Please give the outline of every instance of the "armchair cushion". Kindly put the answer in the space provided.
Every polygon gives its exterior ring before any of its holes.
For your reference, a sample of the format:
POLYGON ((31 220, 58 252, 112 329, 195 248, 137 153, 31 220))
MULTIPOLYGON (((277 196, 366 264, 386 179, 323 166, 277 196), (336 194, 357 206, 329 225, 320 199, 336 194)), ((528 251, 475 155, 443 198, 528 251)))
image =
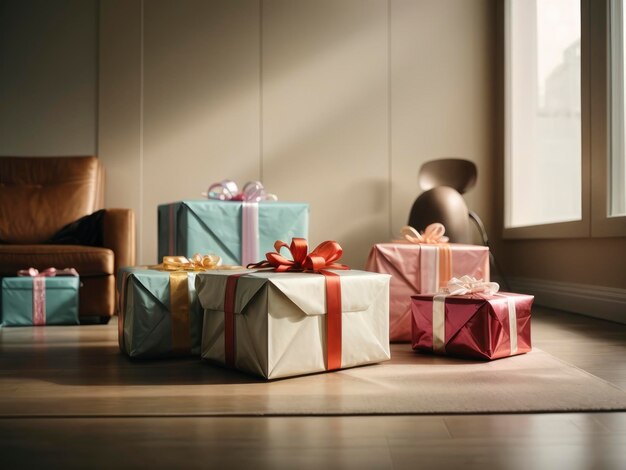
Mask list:
POLYGON ((62 268, 71 267, 75 268, 82 277, 97 276, 114 274, 114 254, 112 250, 106 248, 71 245, 47 245, 0 245, 0 276, 15 276, 18 270, 33 267, 41 270, 50 267, 62 268))

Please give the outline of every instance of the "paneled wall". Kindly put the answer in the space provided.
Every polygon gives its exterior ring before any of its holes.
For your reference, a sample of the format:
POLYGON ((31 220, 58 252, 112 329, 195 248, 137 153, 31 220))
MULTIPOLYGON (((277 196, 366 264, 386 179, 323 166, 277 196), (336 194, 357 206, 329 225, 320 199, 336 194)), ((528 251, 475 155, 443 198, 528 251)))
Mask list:
POLYGON ((0 0, 0 156, 96 155, 97 151, 97 86, 98 0, 0 0))
POLYGON ((240 182, 259 178, 283 200, 303 200, 311 203, 311 243, 336 238, 345 248, 345 263, 362 268, 371 244, 391 238, 406 221, 411 204, 419 192, 415 181, 420 164, 430 159, 457 156, 474 160, 479 168, 479 187, 467 195, 468 203, 490 222, 492 190, 493 127, 492 60, 495 20, 493 2, 486 0, 261 0, 221 1, 109 0, 100 4, 100 86, 99 129, 100 155, 108 170, 107 205, 133 207, 138 214, 140 263, 156 262, 156 205, 199 195, 212 182, 230 177, 240 182))

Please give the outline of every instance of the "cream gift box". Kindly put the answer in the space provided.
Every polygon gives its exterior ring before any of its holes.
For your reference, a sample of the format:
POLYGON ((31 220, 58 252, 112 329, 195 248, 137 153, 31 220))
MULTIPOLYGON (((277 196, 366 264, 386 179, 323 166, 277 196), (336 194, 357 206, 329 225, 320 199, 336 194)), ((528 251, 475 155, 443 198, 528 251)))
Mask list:
MULTIPOLYGON (((202 358, 270 379, 327 371, 326 278, 321 274, 294 272, 249 271, 236 279, 236 288, 228 292, 228 279, 233 276, 233 271, 215 271, 197 274, 196 289, 204 314, 201 353, 202 358), (230 293, 232 297, 232 323, 226 323, 225 303, 230 293), (231 360, 227 358, 229 337, 232 343, 231 360)), ((389 339, 389 275, 350 270, 332 272, 339 276, 341 291, 340 368, 346 368, 390 360, 389 339)))

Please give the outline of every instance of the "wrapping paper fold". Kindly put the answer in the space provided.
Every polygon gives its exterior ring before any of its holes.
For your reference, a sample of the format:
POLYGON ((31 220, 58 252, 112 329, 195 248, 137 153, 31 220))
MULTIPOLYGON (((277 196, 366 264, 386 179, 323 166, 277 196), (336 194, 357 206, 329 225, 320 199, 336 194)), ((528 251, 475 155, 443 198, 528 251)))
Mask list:
POLYGON ((534 297, 530 295, 507 293, 499 293, 493 295, 485 296, 473 294, 459 296, 423 295, 413 296, 411 300, 412 320, 412 348, 420 352, 442 354, 453 356, 489 360, 525 353, 531 351, 531 308, 534 297))
POLYGON ((79 291, 80 281, 78 276, 46 277, 26 277, 7 277, 2 279, 2 323, 6 326, 33 326, 56 325, 79 325, 79 291))
POLYGON ((303 203, 275 202, 271 201, 249 202, 206 200, 183 201, 158 206, 158 260, 167 255, 192 256, 195 252, 208 253, 215 253, 221 257, 224 264, 238 264, 245 265, 259 261, 264 253, 272 250, 275 240, 297 237, 307 238, 309 206, 303 203))
POLYGON ((194 280, 197 272, 174 271, 170 272, 142 268, 129 267, 120 269, 118 277, 118 291, 120 299, 120 312, 118 318, 120 350, 131 357, 146 358, 198 355, 200 351, 200 345, 202 325, 202 311, 196 295, 194 280))
MULTIPOLYGON (((270 379, 327 371, 326 290, 324 275, 297 272, 281 273, 262 271, 250 271, 238 278, 233 307, 234 351, 233 365, 236 369, 270 379)), ((341 368, 381 362, 390 359, 388 335, 388 296, 389 276, 359 271, 334 271, 341 279, 341 368)), ((202 358, 223 365, 227 365, 225 298, 230 271, 212 271, 196 275, 196 288, 204 313, 204 320, 201 351, 202 358)))
POLYGON ((407 342, 411 341, 411 295, 434 293, 452 277, 467 275, 489 280, 489 252, 487 247, 475 245, 452 244, 434 245, 396 242, 375 244, 371 249, 366 266, 367 271, 391 274, 390 289, 390 341, 407 342))

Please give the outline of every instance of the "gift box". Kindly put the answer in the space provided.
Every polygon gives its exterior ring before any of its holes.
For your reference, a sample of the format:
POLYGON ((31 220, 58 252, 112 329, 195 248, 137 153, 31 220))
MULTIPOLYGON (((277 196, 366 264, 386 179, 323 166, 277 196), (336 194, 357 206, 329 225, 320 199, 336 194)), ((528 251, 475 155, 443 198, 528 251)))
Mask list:
POLYGON ((412 348, 420 352, 439 354, 468 358, 490 360, 525 353, 531 351, 531 308, 534 297, 529 295, 510 293, 492 293, 487 291, 470 293, 459 295, 439 294, 434 295, 419 295, 411 297, 412 339, 412 348))
POLYGON ((447 243, 413 243, 406 241, 380 243, 373 246, 370 252, 366 266, 366 270, 374 272, 391 274, 390 289, 390 341, 407 342, 411 341, 411 295, 434 293, 451 278, 466 275, 489 280, 489 249, 483 246, 447 243))
POLYGON ((220 256, 225 264, 238 264, 245 265, 259 261, 264 253, 271 250, 275 240, 296 237, 308 237, 309 204, 268 201, 255 202, 210 200, 187 200, 158 206, 158 247, 159 259, 166 255, 176 255, 189 256, 197 252, 213 252, 220 256))
POLYGON ((79 291, 80 281, 77 273, 71 269, 73 274, 57 276, 49 273, 39 273, 31 268, 32 275, 27 275, 15 277, 6 277, 2 279, 2 325, 8 326, 79 325, 79 291))
POLYGON ((118 317, 118 333, 120 350, 131 357, 148 358, 199 355, 202 327, 202 311, 196 295, 194 280, 197 272, 179 271, 166 271, 137 267, 128 267, 120 269, 118 277, 118 287, 120 306, 118 317))
POLYGON ((336 272, 340 283, 341 295, 338 319, 340 326, 334 330, 334 338, 329 338, 329 321, 327 309, 325 275, 310 273, 282 273, 258 271, 233 276, 232 272, 215 271, 196 275, 196 287, 201 305, 205 309, 202 342, 202 358, 268 379, 280 378, 381 362, 390 359, 388 335, 388 294, 389 276, 361 271, 346 271, 336 272), (334 343, 335 351, 328 350, 334 343))

